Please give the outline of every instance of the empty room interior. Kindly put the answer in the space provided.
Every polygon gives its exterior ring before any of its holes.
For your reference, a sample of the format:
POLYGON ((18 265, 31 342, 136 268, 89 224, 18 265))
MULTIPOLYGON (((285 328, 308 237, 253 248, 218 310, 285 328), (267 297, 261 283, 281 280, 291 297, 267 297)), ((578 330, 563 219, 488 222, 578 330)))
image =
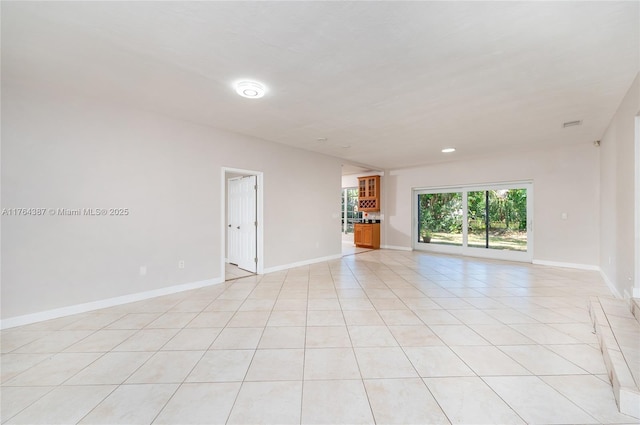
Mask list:
POLYGON ((453 2, 269 2, 42 2, 1 1, 1 39, 1 422, 9 424, 365 424, 638 424, 640 417, 640 1, 453 2))

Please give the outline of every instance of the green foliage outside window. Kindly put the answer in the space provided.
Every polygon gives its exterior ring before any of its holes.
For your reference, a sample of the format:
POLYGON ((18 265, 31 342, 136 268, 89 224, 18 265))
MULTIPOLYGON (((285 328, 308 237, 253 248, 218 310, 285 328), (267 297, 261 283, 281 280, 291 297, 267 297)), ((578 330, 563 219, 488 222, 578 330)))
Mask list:
POLYGON ((420 195, 420 221, 421 233, 424 235, 427 231, 431 232, 460 233, 462 230, 462 217, 463 213, 462 206, 462 193, 435 193, 433 194, 420 195))
MULTIPOLYGON (((467 192, 467 222, 470 246, 484 246, 486 240, 487 224, 486 196, 489 196, 488 222, 490 241, 490 247, 511 249, 526 250, 527 210, 527 189, 506 189, 504 190, 474 191, 467 192)), ((464 204, 462 204, 463 192, 454 193, 441 193, 421 194, 418 198, 419 213, 418 220, 420 241, 427 236, 433 236, 431 243, 462 245, 461 237, 463 225, 464 204)))
MULTIPOLYGON (((489 218, 490 228, 494 230, 511 231, 526 231, 527 225, 527 206, 526 189, 511 189, 507 190, 489 190, 489 218)), ((485 231, 486 215, 486 195, 485 191, 477 191, 475 192, 468 192, 467 198, 468 210, 468 228, 470 233, 479 233, 485 231)))

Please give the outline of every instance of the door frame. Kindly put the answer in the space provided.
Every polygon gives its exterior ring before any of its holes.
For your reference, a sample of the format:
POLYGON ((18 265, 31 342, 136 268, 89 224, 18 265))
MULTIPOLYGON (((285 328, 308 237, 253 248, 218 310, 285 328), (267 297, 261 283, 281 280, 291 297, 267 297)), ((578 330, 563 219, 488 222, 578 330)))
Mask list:
POLYGON ((220 212, 221 216, 220 221, 221 236, 220 241, 220 268, 223 280, 225 277, 225 254, 227 243, 227 226, 226 222, 227 196, 226 190, 227 182, 227 173, 237 174, 252 175, 256 176, 257 186, 256 197, 256 218, 257 222, 256 231, 256 253, 257 257, 256 272, 258 274, 264 273, 264 211, 263 205, 264 199, 263 184, 264 180, 263 176, 263 172, 229 167, 221 167, 221 193, 220 212))
MULTIPOLYGON (((635 117, 635 142, 634 140, 635 148, 635 197, 634 214, 635 240, 634 244, 635 256, 637 259, 640 254, 640 168, 640 111, 635 117)), ((631 295, 635 298, 640 298, 640 261, 636 260, 634 267, 634 279, 632 293, 631 295)))

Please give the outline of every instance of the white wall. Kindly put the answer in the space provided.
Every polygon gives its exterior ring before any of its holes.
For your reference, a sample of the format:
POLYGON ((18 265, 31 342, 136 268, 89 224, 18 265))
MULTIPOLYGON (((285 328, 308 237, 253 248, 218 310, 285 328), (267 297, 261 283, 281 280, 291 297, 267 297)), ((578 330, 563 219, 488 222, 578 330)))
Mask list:
POLYGON ((621 296, 632 296, 635 273, 634 267, 639 255, 634 244, 634 217, 640 213, 635 207, 635 199, 637 192, 634 186, 634 175, 635 167, 640 167, 636 162, 635 144, 635 124, 636 116, 640 115, 640 72, 628 91, 601 140, 601 161, 600 174, 601 194, 600 210, 601 214, 600 229, 601 247, 600 264, 605 278, 616 287, 621 296))
POLYGON ((455 161, 422 167, 389 171, 386 175, 387 198, 385 215, 386 219, 386 245, 411 247, 411 222, 412 188, 448 186, 532 180, 534 187, 534 261, 544 261, 582 266, 597 267, 599 260, 599 210, 598 206, 599 152, 590 142, 550 150, 505 154, 465 161, 455 161), (567 213, 568 219, 561 219, 562 213, 567 213))
POLYGON ((39 92, 2 83, 2 208, 129 208, 130 215, 123 217, 2 216, 2 319, 203 280, 223 278, 224 271, 220 269, 222 230, 220 212, 222 166, 264 172, 264 267, 272 268, 341 254, 339 185, 342 165, 338 159, 143 112, 102 105, 60 94, 39 92), (139 276, 140 265, 147 266, 147 276, 139 276), (186 269, 178 270, 178 260, 185 260, 186 269))

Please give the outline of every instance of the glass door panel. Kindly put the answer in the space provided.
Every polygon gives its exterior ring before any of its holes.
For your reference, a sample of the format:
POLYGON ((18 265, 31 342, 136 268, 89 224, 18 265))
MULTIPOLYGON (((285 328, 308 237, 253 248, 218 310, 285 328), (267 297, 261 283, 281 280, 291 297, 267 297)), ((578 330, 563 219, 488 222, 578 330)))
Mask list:
POLYGON ((500 190, 473 191, 467 192, 467 209, 468 247, 474 247, 505 250, 527 251, 527 189, 498 189, 500 190))
POLYGON ((487 234, 486 191, 471 191, 467 193, 467 215, 468 237, 467 246, 472 247, 487 248, 487 234))
POLYGON ((342 192, 342 232, 345 234, 354 233, 354 221, 361 219, 361 213, 357 211, 356 207, 358 202, 359 188, 344 188, 342 192))
POLYGON ((425 243, 461 246, 463 241, 462 225, 463 223, 463 216, 462 193, 456 192, 451 193, 440 193, 422 194, 418 195, 418 243, 425 243))
POLYGON ((527 251, 527 193, 526 189, 502 189, 488 191, 490 203, 489 208, 489 248, 494 249, 521 251, 527 251))

